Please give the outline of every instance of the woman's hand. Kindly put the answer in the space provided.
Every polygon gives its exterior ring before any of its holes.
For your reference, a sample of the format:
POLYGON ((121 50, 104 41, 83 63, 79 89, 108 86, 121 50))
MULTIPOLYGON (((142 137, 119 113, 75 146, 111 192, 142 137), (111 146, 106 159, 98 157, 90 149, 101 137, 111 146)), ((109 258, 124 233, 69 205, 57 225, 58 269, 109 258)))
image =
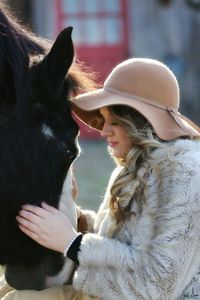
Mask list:
POLYGON ((16 218, 19 224, 19 228, 26 234, 31 238, 41 245, 53 250, 63 253, 65 249, 72 239, 76 237, 78 234, 72 226, 70 222, 68 221, 67 217, 58 210, 51 206, 45 203, 42 203, 42 208, 40 207, 27 204, 22 206, 22 210, 19 211, 19 215, 16 218))

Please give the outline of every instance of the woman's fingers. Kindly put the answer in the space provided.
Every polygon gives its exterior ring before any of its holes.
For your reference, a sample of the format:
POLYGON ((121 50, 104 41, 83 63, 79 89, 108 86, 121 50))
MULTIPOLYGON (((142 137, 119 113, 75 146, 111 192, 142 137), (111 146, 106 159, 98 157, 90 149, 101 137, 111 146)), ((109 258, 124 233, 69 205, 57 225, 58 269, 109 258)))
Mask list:
MULTIPOLYGON (((18 221, 20 230, 26 234, 31 238, 33 239, 38 243, 44 246, 46 246, 46 236, 47 238, 49 234, 48 230, 48 226, 46 226, 43 220, 39 217, 35 216, 38 218, 38 222, 34 223, 31 217, 30 220, 30 221, 27 219, 21 216, 17 216, 16 219, 18 221)), ((35 220, 37 220, 36 218, 35 220)), ((34 216, 33 214, 32 215, 34 216)))
POLYGON ((41 207, 28 204, 26 204, 22 206, 22 210, 19 212, 25 212, 25 211, 27 212, 27 216, 28 216, 28 212, 30 212, 30 213, 35 215, 41 218, 45 218, 48 214, 49 216, 49 212, 51 211, 47 211, 45 207, 45 209, 41 207))
POLYGON ((22 220, 23 219, 29 221, 29 223, 38 224, 45 218, 43 217, 42 219, 42 217, 35 214, 29 211, 22 209, 24 210, 20 210, 19 213, 18 217, 22 217, 18 220, 22 220))
POLYGON ((34 206, 29 204, 23 205, 16 219, 18 221, 20 230, 41 245, 53 250, 63 253, 66 246, 77 234, 77 233, 65 215, 58 210, 52 207, 45 203, 42 203, 42 207, 34 206))
POLYGON ((22 205, 22 209, 29 211, 37 215, 42 217, 46 215, 46 212, 57 213, 58 211, 58 209, 57 209, 52 206, 51 206, 44 202, 42 202, 41 205, 42 207, 37 206, 33 205, 27 204, 22 205))
POLYGON ((45 202, 42 202, 41 204, 43 209, 44 208, 46 211, 56 214, 60 211, 58 209, 54 208, 54 207, 49 205, 45 202))
POLYGON ((16 218, 20 226, 21 224, 22 226, 27 228, 27 229, 32 231, 35 232, 39 231, 40 229, 36 224, 38 223, 33 223, 31 220, 31 222, 27 219, 23 217, 19 216, 16 217, 16 218))
POLYGON ((38 239, 38 235, 34 232, 30 230, 26 227, 22 225, 19 224, 19 226, 20 230, 26 234, 27 235, 34 240, 39 243, 38 239))
POLYGON ((22 210, 20 211, 24 210, 22 211, 27 211, 32 213, 38 216, 43 217, 43 216, 45 212, 41 207, 28 204, 26 204, 22 206, 22 210))

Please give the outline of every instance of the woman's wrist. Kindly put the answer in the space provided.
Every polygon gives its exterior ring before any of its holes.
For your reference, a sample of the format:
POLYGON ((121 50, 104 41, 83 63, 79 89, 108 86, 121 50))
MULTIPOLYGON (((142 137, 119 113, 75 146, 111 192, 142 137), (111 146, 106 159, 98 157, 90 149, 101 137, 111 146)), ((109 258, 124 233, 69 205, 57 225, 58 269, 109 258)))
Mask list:
POLYGON ((82 233, 79 232, 76 232, 73 237, 69 240, 67 245, 64 249, 63 254, 64 257, 67 257, 67 253, 70 247, 78 236, 82 233))
POLYGON ((67 253, 67 257, 71 259, 76 265, 79 265, 78 252, 79 254, 80 249, 83 236, 83 235, 81 232, 78 236, 73 242, 69 248, 67 253))

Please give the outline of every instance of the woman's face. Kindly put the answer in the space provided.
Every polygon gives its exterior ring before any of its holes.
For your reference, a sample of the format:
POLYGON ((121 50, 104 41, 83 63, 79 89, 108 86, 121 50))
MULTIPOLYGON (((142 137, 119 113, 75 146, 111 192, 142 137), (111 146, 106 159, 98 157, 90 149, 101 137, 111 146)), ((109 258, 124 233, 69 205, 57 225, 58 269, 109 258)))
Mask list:
POLYGON ((100 109, 100 112, 104 120, 104 123, 103 128, 101 132, 102 138, 103 136, 106 140, 108 144, 111 151, 111 154, 117 158, 121 158, 125 159, 129 151, 133 146, 133 142, 128 136, 126 132, 123 127, 119 124, 116 118, 110 113, 108 108, 105 107, 100 109))

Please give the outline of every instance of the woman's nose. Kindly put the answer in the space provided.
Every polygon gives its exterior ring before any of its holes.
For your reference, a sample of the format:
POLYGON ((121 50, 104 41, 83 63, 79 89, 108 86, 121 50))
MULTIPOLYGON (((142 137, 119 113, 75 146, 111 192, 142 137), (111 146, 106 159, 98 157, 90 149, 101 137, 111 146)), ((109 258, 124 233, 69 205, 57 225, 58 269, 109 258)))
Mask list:
POLYGON ((112 130, 111 126, 105 123, 104 124, 101 132, 101 136, 105 138, 112 135, 112 130))

